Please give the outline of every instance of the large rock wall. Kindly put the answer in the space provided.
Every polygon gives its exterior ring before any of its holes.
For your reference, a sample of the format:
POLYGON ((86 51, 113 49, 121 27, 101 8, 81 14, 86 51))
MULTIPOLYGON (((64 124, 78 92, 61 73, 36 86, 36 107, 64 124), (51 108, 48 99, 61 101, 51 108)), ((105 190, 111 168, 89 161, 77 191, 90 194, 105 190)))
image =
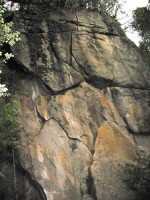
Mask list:
POLYGON ((31 179, 35 181, 43 190, 36 188, 35 195, 27 196, 27 192, 23 192, 27 200, 36 200, 36 196, 39 191, 39 199, 57 200, 148 200, 150 196, 149 189, 149 161, 150 123, 149 119, 150 115, 149 100, 150 88, 148 67, 144 63, 135 45, 127 39, 116 23, 105 18, 97 12, 82 9, 70 10, 45 8, 40 9, 37 7, 27 12, 22 10, 14 16, 14 22, 16 27, 21 33, 21 42, 12 48, 15 58, 11 65, 16 71, 14 80, 12 81, 15 88, 15 97, 20 104, 19 114, 20 118, 20 122, 24 128, 21 134, 21 144, 17 153, 19 164, 23 170, 29 174, 31 179))

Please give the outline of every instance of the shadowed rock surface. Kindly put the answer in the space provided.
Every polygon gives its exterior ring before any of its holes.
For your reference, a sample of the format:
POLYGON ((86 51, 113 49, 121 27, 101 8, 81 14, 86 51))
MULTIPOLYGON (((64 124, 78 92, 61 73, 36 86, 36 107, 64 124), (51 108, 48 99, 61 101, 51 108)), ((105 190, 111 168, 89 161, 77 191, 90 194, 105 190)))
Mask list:
MULTIPOLYGON (((65 9, 40 8, 36 7, 28 11, 22 10, 15 14, 14 21, 16 29, 21 32, 21 42, 11 49, 15 57, 10 64, 9 75, 15 73, 12 82, 14 89, 14 98, 20 103, 19 114, 19 120, 24 129, 20 135, 22 143, 16 152, 18 184, 31 184, 32 193, 28 193, 28 185, 24 191, 20 189, 20 193, 28 200, 106 200, 146 200, 150 198, 149 178, 150 128, 150 106, 149 98, 150 94, 149 69, 144 63, 136 47, 124 34, 116 23, 103 17, 100 13, 88 10, 80 9, 69 10, 65 9), (23 173, 29 174, 22 181, 23 173)), ((7 169, 11 167, 6 161, 7 170, 0 171, 5 178, 8 176, 7 169)), ((11 199, 7 197, 3 199, 11 199)))

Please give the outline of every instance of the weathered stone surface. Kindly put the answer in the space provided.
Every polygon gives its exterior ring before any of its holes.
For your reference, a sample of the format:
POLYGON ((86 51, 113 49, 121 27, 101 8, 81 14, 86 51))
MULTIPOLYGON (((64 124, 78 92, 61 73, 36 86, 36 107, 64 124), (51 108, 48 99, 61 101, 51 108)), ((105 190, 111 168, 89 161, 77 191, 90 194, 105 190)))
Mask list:
POLYGON ((19 200, 23 199, 34 200, 39 200, 44 199, 45 195, 42 188, 41 187, 36 181, 32 180, 32 177, 26 171, 16 164, 14 169, 13 161, 14 160, 9 158, 8 160, 1 157, 0 168, 0 199, 4 200, 4 199, 8 200, 12 199, 10 200, 16 199, 16 195, 17 195, 19 200), (15 177, 17 178, 16 181, 16 187, 15 184, 15 177))
POLYGON ((115 106, 125 123, 129 131, 134 134, 148 134, 150 129, 149 117, 150 115, 149 103, 150 91, 148 90, 133 89, 125 88, 115 88, 111 87, 113 88, 106 88, 108 89, 104 90, 105 96, 105 98, 110 99, 114 102, 115 106))
POLYGON ((33 72, 55 92, 71 87, 80 83, 84 80, 87 80, 91 81, 101 88, 109 86, 119 86, 137 88, 145 88, 149 85, 146 73, 147 69, 140 56, 136 47, 127 39, 119 28, 114 25, 114 23, 105 20, 99 13, 82 9, 76 10, 57 10, 57 12, 52 10, 47 10, 44 12, 35 8, 35 10, 28 13, 22 12, 19 13, 14 20, 18 30, 21 32, 22 41, 13 48, 13 52, 15 55, 18 63, 19 63, 33 72))
MULTIPOLYGON (((126 106, 120 98, 122 98, 122 89, 126 95, 124 88, 109 88, 100 90, 86 83, 82 83, 79 87, 73 88, 60 94, 54 95, 50 95, 44 90, 37 80, 32 79, 31 83, 28 78, 22 82, 25 86, 27 82, 27 87, 23 88, 19 83, 23 95, 17 97, 21 105, 20 111, 22 114, 22 107, 24 107, 24 99, 30 99, 30 105, 36 105, 35 109, 32 109, 33 120, 29 115, 22 115, 22 120, 24 124, 28 123, 28 117, 31 124, 39 120, 38 131, 33 135, 34 130, 29 133, 28 127, 25 128, 26 132, 22 133, 23 143, 23 152, 20 148, 20 162, 24 169, 28 171, 41 186, 44 189, 47 199, 101 199, 109 199, 113 198, 118 199, 135 199, 136 193, 124 183, 124 170, 123 166, 127 164, 134 166, 138 165, 139 160, 138 155, 140 151, 134 141, 130 134, 129 129, 124 118, 124 113, 120 111, 118 105, 126 110, 126 106), (114 92, 116 96, 112 95, 114 92), (34 88, 40 88, 37 90, 34 88)), ((135 100, 133 96, 128 94, 127 99, 135 100)), ((131 92, 128 88, 126 92, 131 92)), ((139 117, 142 115, 139 111, 139 117)), ((147 119, 144 119, 146 124, 147 119)), ((131 107, 132 105, 130 100, 131 107)))
MULTIPOLYGON (((109 21, 102 17, 99 13, 82 9, 66 10, 60 9, 54 10, 47 7, 42 11, 37 7, 29 12, 21 11, 14 17, 14 21, 21 33, 22 41, 12 49, 15 56, 14 61, 10 64, 16 69, 15 80, 11 82, 15 87, 15 93, 14 97, 20 103, 20 107, 18 111, 20 118, 20 122, 24 128, 20 136, 21 140, 21 144, 18 150, 18 163, 43 190, 38 189, 41 199, 54 200, 128 200, 149 200, 150 195, 149 191, 149 150, 150 126, 149 119, 150 115, 149 98, 148 68, 144 63, 137 49, 125 36, 120 29, 114 22, 109 21)), ((36 196, 32 199, 30 195, 25 198, 36 200, 36 196)))
POLYGON ((133 89, 125 88, 115 88, 111 87, 113 88, 108 88, 104 90, 105 98, 107 99, 111 99, 112 103, 113 101, 117 110, 121 116, 129 132, 134 135, 135 142, 140 146, 140 148, 150 152, 150 148, 149 144, 150 140, 150 109, 149 105, 150 99, 150 91, 148 90, 133 89))
POLYGON ((92 173, 96 187, 97 199, 107 199, 105 200, 112 199, 134 199, 134 193, 128 189, 124 183, 122 181, 122 176, 123 171, 120 168, 119 164, 124 163, 132 162, 134 163, 136 159, 136 153, 134 145, 131 143, 131 139, 126 136, 126 134, 123 134, 116 126, 112 125, 107 122, 104 122, 101 126, 98 131, 97 139, 95 145, 95 153, 93 158, 92 173))

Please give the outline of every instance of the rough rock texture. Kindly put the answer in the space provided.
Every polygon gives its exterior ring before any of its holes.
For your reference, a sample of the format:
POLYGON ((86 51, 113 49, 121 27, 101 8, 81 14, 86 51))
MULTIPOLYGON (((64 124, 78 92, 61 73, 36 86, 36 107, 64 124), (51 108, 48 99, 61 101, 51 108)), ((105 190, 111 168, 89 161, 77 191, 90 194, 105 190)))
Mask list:
POLYGON ((17 199, 16 197, 16 193, 18 196, 18 199, 21 200, 25 199, 32 200, 39 200, 44 199, 45 195, 41 186, 35 181, 37 180, 33 180, 29 173, 19 166, 14 167, 17 169, 14 169, 13 162, 13 158, 10 159, 10 158, 6 160, 1 157, 0 168, 0 199, 2 200, 6 199, 10 200, 17 199), (17 184, 17 193, 15 192, 14 174, 16 174, 17 181, 16 186, 17 184))
POLYGON ((15 56, 14 60, 11 64, 12 69, 10 73, 16 70, 14 81, 12 81, 15 86, 15 97, 20 104, 19 114, 20 116, 20 122, 24 128, 21 134, 21 144, 17 152, 19 165, 39 185, 42 190, 36 187, 35 194, 40 193, 38 197, 27 196, 25 191, 26 200, 36 200, 38 199, 57 200, 147 200, 150 198, 149 177, 149 164, 150 120, 149 95, 150 97, 149 69, 144 63, 135 45, 130 42, 115 22, 106 19, 99 13, 87 10, 79 9, 70 10, 43 8, 41 10, 36 6, 28 12, 21 11, 13 18, 17 29, 21 32, 22 41, 17 44, 12 50, 15 56))

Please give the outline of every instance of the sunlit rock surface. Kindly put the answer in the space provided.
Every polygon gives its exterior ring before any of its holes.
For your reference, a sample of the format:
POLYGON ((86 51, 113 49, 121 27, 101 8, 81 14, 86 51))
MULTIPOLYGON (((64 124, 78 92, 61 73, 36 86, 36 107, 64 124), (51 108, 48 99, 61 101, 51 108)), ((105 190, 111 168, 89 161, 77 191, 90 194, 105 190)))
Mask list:
POLYGON ((20 11, 14 16, 14 21, 16 29, 20 31, 22 40, 16 46, 12 48, 15 57, 10 65, 13 67, 9 73, 13 73, 14 68, 16 70, 15 77, 12 83, 14 87, 15 92, 14 96, 20 104, 19 113, 19 119, 21 124, 24 128, 20 135, 21 139, 21 144, 16 153, 17 165, 28 174, 28 180, 23 180, 26 183, 31 180, 36 183, 38 187, 33 186, 35 195, 28 195, 28 187, 24 186, 27 190, 17 192, 19 195, 24 194, 27 200, 45 199, 50 200, 146 200, 150 198, 149 178, 150 172, 149 173, 150 111, 149 105, 150 87, 148 66, 145 65, 136 47, 132 42, 128 40, 116 23, 105 18, 97 12, 81 9, 68 10, 60 9, 55 10, 51 8, 46 7, 40 8, 36 7, 28 12, 20 11))

